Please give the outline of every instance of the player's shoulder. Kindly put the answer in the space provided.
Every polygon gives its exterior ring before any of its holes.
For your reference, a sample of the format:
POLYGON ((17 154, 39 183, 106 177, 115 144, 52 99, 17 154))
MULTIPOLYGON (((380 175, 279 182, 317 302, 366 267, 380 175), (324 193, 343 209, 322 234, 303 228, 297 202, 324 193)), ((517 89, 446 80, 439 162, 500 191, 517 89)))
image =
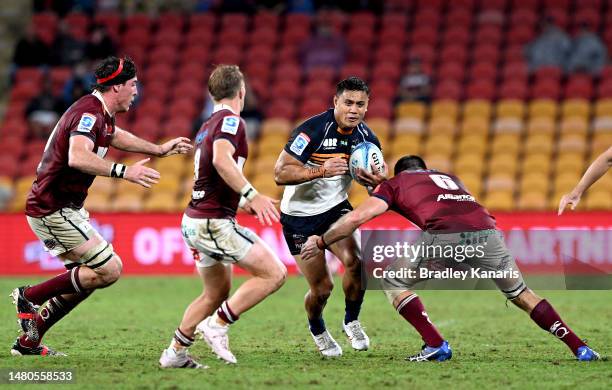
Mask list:
POLYGON ((214 123, 215 130, 220 132, 230 134, 235 136, 242 127, 242 129, 246 128, 246 124, 243 118, 229 110, 225 110, 216 111, 211 118, 214 123))
POLYGON ((101 101, 97 97, 92 94, 88 94, 80 98, 72 104, 68 110, 71 114, 78 115, 88 113, 92 115, 104 115, 104 108, 101 101))

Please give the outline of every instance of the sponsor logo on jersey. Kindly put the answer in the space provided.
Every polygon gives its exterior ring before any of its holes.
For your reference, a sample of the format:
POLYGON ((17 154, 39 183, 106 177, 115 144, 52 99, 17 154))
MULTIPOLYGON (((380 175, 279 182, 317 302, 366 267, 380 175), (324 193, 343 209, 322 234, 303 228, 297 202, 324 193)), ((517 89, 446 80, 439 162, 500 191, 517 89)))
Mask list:
POLYGON ((224 117, 221 129, 222 132, 228 133, 234 135, 237 133, 239 125, 240 122, 238 117, 234 116, 226 116, 228 117, 224 117))
POLYGON ((339 141, 335 138, 325 138, 323 142, 323 147, 328 149, 337 147, 337 141, 339 141))
POLYGON ((81 118, 78 125, 77 130, 77 131, 82 132, 89 132, 92 130, 97 118, 96 117, 96 116, 88 113, 84 113, 81 118))
POLYGON ((208 129, 207 129, 197 134, 195 141, 196 145, 200 144, 204 139, 207 135, 208 133, 208 129))
POLYGON ((290 146, 290 150, 297 155, 302 155, 303 152, 309 143, 310 142, 310 138, 304 133, 300 133, 294 140, 290 146))
POLYGON ((437 200, 438 202, 442 200, 447 200, 464 201, 468 201, 475 202, 475 198, 471 195, 466 195, 446 194, 439 194, 437 200))

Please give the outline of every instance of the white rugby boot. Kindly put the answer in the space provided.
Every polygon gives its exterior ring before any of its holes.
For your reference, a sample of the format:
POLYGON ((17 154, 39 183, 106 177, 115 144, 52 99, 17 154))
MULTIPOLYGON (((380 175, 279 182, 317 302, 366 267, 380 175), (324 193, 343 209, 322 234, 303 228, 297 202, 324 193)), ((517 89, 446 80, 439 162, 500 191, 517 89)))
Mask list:
POLYGON ((238 362, 236 358, 229 348, 229 341, 227 333, 229 329, 228 325, 223 326, 217 323, 211 315, 197 325, 195 333, 200 334, 202 338, 211 348, 218 358, 223 360, 229 364, 234 364, 238 362))
POLYGON ((351 343, 352 348, 359 351, 365 351, 369 349, 370 341, 362 326, 358 320, 355 320, 346 324, 345 324, 343 320, 343 330, 346 335, 351 343))
POLYGON ((206 369, 210 367, 201 364, 193 359, 189 354, 186 348, 182 348, 177 351, 173 348, 169 347, 162 352, 159 362, 161 368, 181 368, 202 369, 206 369))
POLYGON ((318 335, 311 334, 316 345, 319 350, 323 356, 330 357, 337 357, 342 355, 342 350, 340 346, 326 329, 324 332, 318 335))

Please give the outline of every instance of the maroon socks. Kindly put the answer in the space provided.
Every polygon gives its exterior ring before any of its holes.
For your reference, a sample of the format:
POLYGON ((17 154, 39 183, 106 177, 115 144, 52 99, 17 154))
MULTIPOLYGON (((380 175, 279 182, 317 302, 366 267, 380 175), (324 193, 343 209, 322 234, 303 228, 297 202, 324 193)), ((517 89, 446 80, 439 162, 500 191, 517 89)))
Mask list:
POLYGON ((233 323, 239 319, 239 315, 234 314, 227 303, 225 300, 217 310, 217 314, 224 322, 228 324, 232 324, 233 323))
POLYGON ((578 348, 585 345, 567 325, 563 321, 552 306, 544 299, 535 306, 530 315, 531 319, 543 329, 551 333, 562 341, 576 354, 578 348))
POLYGON ((397 307, 397 310, 401 316, 405 318, 419 333, 427 346, 434 347, 440 346, 444 341, 441 335, 430 320, 421 301, 416 294, 412 294, 401 301, 397 307))
POLYGON ((52 298, 60 295, 67 294, 80 293, 84 291, 84 290, 79 281, 79 271, 80 267, 77 267, 46 281, 26 289, 24 293, 25 298, 36 305, 40 305, 52 298))

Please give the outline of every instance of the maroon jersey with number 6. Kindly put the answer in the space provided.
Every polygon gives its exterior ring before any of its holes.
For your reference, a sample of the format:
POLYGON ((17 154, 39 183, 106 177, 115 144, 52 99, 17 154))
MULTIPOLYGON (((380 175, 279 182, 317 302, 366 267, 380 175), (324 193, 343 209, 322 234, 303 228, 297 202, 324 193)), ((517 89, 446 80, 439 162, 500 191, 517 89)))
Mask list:
POLYGON ((195 174, 195 181, 191 200, 186 210, 186 215, 192 218, 235 218, 237 207, 241 196, 229 186, 218 173, 213 164, 213 143, 219 139, 225 139, 232 143, 235 148, 233 158, 237 165, 242 169, 248 155, 248 145, 246 139, 246 126, 244 120, 228 109, 220 109, 214 113, 202 126, 196 136, 196 148, 194 156, 195 174))
POLYGON ((380 184, 374 191, 373 195, 385 201, 389 205, 390 209, 397 212, 425 231, 444 233, 453 233, 467 231, 475 231, 495 228, 495 220, 484 207, 477 203, 475 199, 465 188, 456 176, 433 170, 418 170, 416 171, 403 171, 391 179, 380 184))
POLYGON ((81 208, 87 195, 89 188, 95 179, 95 175, 91 175, 70 167, 68 163, 68 156, 70 137, 75 136, 84 136, 92 140, 94 144, 93 152, 102 158, 105 156, 114 134, 114 119, 104 108, 102 101, 91 93, 76 101, 62 116, 55 127, 48 140, 40 163, 36 172, 36 178, 27 197, 25 213, 29 216, 39 218, 50 214, 64 207, 81 208))

